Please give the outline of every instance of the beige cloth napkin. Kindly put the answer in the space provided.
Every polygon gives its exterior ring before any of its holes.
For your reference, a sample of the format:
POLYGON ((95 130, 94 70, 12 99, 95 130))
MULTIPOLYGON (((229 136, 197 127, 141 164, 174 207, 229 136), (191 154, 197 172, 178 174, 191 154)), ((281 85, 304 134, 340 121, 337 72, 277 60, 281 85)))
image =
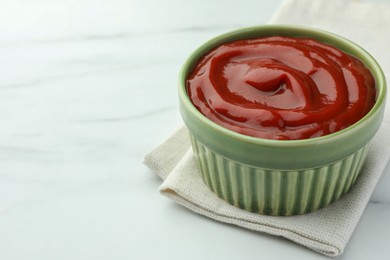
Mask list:
MULTIPOLYGON (((380 130, 371 143, 368 157, 364 165, 360 176, 350 192, 328 207, 306 215, 287 217, 276 217, 254 214, 234 207, 226 203, 213 194, 202 181, 190 145, 187 129, 183 127, 145 157, 144 163, 156 172, 164 181, 159 189, 161 193, 195 212, 206 216, 215 220, 236 225, 248 229, 284 237, 318 252, 328 256, 336 256, 342 253, 356 226, 383 171, 390 158, 390 130, 389 109, 387 108, 384 122, 380 130)), ((329 30, 348 37, 367 49, 376 57, 383 67, 386 73, 390 73, 390 54, 387 50, 390 39, 390 33, 382 27, 386 24, 390 24, 390 19, 387 15, 390 11, 390 5, 374 3, 363 3, 355 1, 334 1, 286 0, 273 19, 272 23, 290 23, 313 26, 329 30)))

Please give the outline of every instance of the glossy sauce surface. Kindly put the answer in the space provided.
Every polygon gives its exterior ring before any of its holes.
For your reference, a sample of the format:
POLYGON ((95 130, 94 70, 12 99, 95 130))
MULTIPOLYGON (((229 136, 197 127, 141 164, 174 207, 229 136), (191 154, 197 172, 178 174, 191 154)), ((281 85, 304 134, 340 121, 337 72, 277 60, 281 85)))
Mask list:
POLYGON ((338 131, 351 125, 363 117, 373 106, 375 102, 375 82, 369 70, 357 59, 331 46, 311 39, 283 37, 278 36, 255 39, 234 41, 217 47, 200 59, 187 79, 187 92, 192 102, 199 111, 211 120, 220 125, 233 131, 250 136, 269 139, 286 140, 306 139, 325 135, 338 131))

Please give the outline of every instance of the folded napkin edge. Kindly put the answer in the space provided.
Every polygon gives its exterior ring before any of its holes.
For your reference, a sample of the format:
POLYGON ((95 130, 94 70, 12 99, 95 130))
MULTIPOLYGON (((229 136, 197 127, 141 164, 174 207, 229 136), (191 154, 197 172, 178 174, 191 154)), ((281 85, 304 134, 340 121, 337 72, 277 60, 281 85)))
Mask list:
POLYGON ((266 223, 260 223, 236 217, 222 215, 217 213, 191 201, 186 199, 171 188, 165 187, 163 182, 159 189, 159 193, 190 210, 198 214, 222 223, 236 226, 249 230, 280 237, 305 247, 309 248, 314 251, 330 257, 335 257, 343 253, 343 249, 334 244, 325 241, 319 240, 314 237, 304 235, 296 231, 280 227, 266 223), (240 223, 250 224, 251 228, 244 225, 240 225, 240 223))

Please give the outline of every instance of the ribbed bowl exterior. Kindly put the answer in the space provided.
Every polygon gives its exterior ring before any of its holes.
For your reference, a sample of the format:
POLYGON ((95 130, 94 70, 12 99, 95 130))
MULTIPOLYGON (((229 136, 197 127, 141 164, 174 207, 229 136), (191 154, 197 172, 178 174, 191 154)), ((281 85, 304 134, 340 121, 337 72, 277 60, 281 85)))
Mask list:
POLYGON ((354 153, 342 159, 327 165, 315 168, 294 170, 270 169, 266 169, 259 167, 253 167, 230 160, 212 151, 202 144, 191 134, 192 147, 197 158, 204 182, 215 194, 230 204, 242 209, 252 212, 266 215, 281 216, 287 216, 303 214, 325 207, 339 198, 349 190, 356 179, 362 166, 367 153, 367 145, 358 150, 354 153))
POLYGON ((339 198, 349 190, 357 178, 367 153, 367 145, 380 127, 384 115, 386 99, 386 80, 383 72, 379 65, 371 55, 353 42, 334 34, 313 28, 285 25, 265 25, 239 29, 216 37, 203 44, 191 54, 182 67, 179 78, 179 97, 180 111, 184 122, 192 136, 193 149, 198 159, 201 174, 205 182, 215 194, 229 203, 245 210, 262 214, 278 216, 287 216, 308 213, 328 205, 339 198), (275 36, 306 37, 330 44, 360 59, 371 71, 375 80, 377 98, 373 108, 360 120, 354 124, 334 133, 324 136, 300 140, 271 140, 242 135, 216 124, 201 113, 192 103, 188 95, 186 85, 187 78, 197 62, 202 57, 210 50, 224 43, 235 40, 256 38, 265 36, 275 36))

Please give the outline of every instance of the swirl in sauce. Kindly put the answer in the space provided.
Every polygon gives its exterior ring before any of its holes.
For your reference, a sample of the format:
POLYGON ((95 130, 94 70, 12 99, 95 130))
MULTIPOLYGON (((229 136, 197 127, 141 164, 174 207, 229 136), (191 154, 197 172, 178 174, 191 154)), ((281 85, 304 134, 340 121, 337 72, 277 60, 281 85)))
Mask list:
POLYGON ((191 101, 200 112, 214 122, 228 129, 242 134, 266 139, 287 140, 306 139, 326 135, 343 129, 353 124, 366 115, 374 105, 376 93, 374 79, 370 72, 358 59, 343 52, 334 47, 312 39, 275 36, 263 38, 236 41, 224 44, 212 50, 200 59, 187 79, 187 91, 191 101))

